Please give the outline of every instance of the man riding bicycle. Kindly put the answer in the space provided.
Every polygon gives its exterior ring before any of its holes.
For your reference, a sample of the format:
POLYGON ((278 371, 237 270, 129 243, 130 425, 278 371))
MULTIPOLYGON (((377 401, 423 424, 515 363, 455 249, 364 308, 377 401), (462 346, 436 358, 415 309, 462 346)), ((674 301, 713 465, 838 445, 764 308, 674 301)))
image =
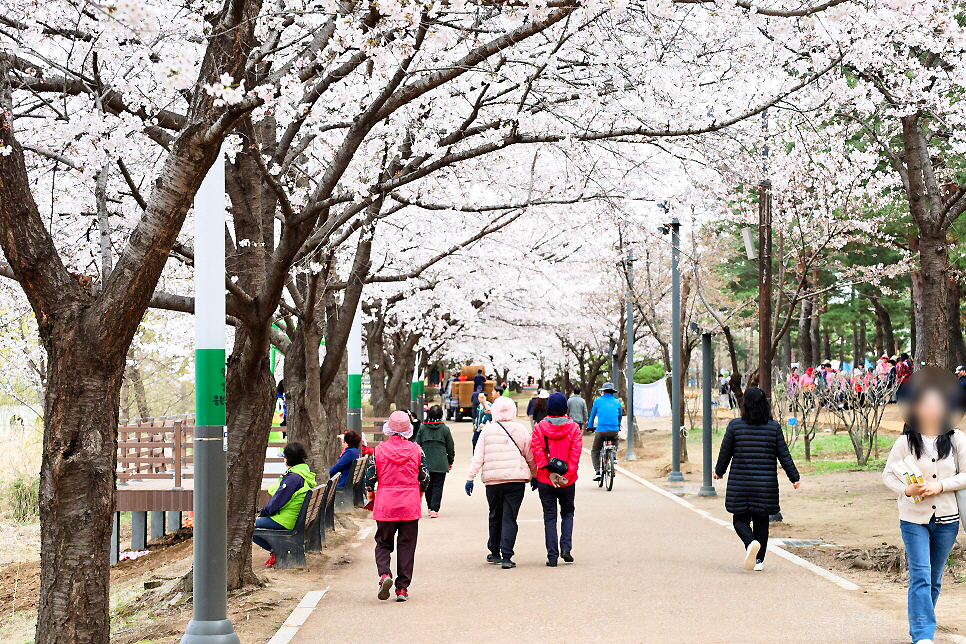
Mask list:
POLYGON ((602 395, 594 401, 588 420, 588 428, 595 428, 594 440, 591 453, 592 461, 595 471, 594 481, 601 481, 601 469, 600 454, 605 442, 618 443, 620 426, 623 415, 623 408, 620 400, 615 397, 617 390, 613 383, 607 382, 601 388, 602 395))

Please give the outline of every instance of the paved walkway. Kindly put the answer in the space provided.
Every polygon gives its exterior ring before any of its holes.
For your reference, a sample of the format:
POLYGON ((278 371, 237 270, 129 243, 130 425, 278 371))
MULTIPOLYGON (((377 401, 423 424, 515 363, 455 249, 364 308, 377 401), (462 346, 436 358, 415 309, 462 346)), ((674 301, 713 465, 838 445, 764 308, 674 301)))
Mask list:
POLYGON ((861 591, 846 591, 812 572, 769 553, 764 573, 745 572, 740 544, 735 534, 622 475, 609 493, 593 484, 589 456, 583 457, 577 494, 574 563, 546 568, 540 505, 536 493, 528 492, 522 508, 515 569, 505 570, 485 563, 487 512, 483 487, 478 481, 472 498, 465 496, 463 484, 471 455, 468 424, 451 424, 457 444, 457 461, 446 487, 439 520, 422 519, 411 599, 405 604, 378 601, 371 535, 354 551, 353 560, 332 580, 331 587, 294 638, 292 643, 494 644, 536 642, 579 644, 741 643, 902 644, 907 641, 904 617, 871 608, 861 600, 861 591))

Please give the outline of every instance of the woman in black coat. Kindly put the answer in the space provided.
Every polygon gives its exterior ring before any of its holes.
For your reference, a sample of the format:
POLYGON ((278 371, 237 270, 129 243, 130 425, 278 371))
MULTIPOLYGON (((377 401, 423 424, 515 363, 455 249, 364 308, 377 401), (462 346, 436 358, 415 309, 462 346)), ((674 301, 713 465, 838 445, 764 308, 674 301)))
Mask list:
POLYGON ((745 546, 745 569, 763 570, 763 561, 767 547, 769 516, 780 512, 777 466, 778 461, 796 490, 800 485, 800 476, 791 457, 780 424, 772 419, 769 401, 760 388, 750 388, 744 393, 742 417, 731 420, 725 432, 714 473, 714 479, 721 479, 731 464, 726 495, 726 509, 734 515, 733 521, 735 530, 745 546))

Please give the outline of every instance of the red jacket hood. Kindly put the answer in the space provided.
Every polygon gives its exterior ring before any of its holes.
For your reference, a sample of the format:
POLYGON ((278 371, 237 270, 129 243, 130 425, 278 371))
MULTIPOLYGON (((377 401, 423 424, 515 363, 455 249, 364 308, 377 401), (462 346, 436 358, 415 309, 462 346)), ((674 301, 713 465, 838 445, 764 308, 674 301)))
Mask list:
POLYGON ((568 417, 565 416, 561 417, 548 417, 542 420, 540 424, 544 433, 552 440, 558 440, 569 435, 573 430, 573 426, 577 424, 568 417))
POLYGON ((401 464, 412 458, 414 450, 420 449, 417 445, 397 435, 394 435, 377 447, 379 455, 397 464, 401 464))

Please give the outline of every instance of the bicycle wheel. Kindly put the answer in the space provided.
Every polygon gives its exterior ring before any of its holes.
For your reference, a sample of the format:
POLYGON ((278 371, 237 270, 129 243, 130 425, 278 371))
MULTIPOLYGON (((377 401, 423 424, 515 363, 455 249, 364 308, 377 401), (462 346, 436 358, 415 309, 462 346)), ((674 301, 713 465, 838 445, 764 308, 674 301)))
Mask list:
POLYGON ((611 491, 613 487, 615 475, 615 451, 609 451, 605 469, 605 474, 603 478, 606 479, 606 490, 611 491))

